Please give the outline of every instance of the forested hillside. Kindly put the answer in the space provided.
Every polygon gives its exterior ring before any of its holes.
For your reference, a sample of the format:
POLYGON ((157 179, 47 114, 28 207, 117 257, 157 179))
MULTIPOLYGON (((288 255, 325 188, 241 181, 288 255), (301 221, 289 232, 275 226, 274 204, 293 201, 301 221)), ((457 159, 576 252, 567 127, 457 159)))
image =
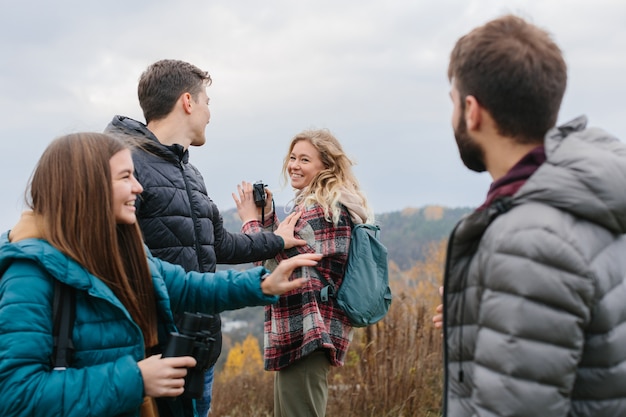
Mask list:
POLYGON ((381 228, 381 239, 388 250, 389 261, 395 263, 400 270, 410 269, 416 262, 424 261, 427 250, 430 244, 447 238, 460 218, 472 210, 468 208, 446 208, 439 206, 429 206, 421 208, 407 208, 401 211, 376 215, 377 222, 381 228))

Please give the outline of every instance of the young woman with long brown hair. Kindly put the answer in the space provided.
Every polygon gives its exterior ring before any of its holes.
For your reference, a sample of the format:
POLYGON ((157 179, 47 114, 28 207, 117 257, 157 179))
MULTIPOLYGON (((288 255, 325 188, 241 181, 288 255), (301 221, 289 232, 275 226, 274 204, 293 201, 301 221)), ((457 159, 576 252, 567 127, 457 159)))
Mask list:
MULTIPOLYGON (((151 257, 144 246, 136 221, 134 202, 143 189, 134 177, 130 149, 120 140, 98 133, 83 133, 64 136, 53 141, 44 152, 31 179, 29 205, 31 209, 10 232, 0 237, 0 398, 0 416, 154 416, 151 397, 178 397, 184 390, 184 376, 196 362, 192 356, 165 358, 151 353, 162 349, 170 332, 175 330, 173 315, 188 311, 208 313, 276 302, 278 294, 301 286, 305 280, 288 280, 295 267, 315 265, 322 255, 303 256, 283 263, 269 275, 263 267, 241 272, 187 273, 182 268, 151 257), (76 290, 75 319, 72 336, 74 351, 69 368, 63 370, 53 369, 50 359, 53 348, 52 301, 56 279, 76 290)), ((175 416, 192 415, 193 411, 182 406, 170 408, 175 416)))

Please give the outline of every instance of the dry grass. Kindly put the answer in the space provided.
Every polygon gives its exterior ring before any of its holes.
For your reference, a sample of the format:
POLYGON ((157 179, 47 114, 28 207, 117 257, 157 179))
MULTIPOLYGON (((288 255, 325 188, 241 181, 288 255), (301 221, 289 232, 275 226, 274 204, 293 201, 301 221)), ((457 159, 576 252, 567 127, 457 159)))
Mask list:
MULTIPOLYGON (((423 298, 408 292, 395 294, 392 306, 387 316, 382 322, 364 329, 357 329, 344 367, 331 369, 327 417, 432 417, 441 415, 442 360, 441 349, 441 333, 431 326, 432 307, 423 303, 423 298)), ((214 392, 214 405, 209 417, 271 417, 273 400, 273 374, 269 372, 255 371, 226 380, 218 372, 214 392)))

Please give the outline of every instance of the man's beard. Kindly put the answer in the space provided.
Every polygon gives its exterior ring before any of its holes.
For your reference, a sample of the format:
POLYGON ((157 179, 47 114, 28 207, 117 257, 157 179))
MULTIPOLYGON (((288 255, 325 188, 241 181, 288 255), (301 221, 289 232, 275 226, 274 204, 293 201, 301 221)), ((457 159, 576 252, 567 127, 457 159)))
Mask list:
MULTIPOLYGON (((461 158, 466 167, 475 172, 486 172, 486 167, 484 161, 484 154, 483 150, 469 135, 467 129, 467 125, 464 118, 461 115, 454 129, 454 134, 461 158)), ((461 112, 462 115, 465 112, 461 112)))

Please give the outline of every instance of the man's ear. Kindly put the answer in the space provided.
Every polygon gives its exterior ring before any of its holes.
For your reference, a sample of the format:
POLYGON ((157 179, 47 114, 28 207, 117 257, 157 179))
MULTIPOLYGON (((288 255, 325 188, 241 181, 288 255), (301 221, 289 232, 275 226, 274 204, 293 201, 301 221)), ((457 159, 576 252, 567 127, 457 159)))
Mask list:
POLYGON ((482 113, 483 109, 474 96, 469 95, 465 97, 465 114, 462 116, 465 117, 467 128, 470 132, 471 131, 479 129, 482 121, 482 113))
POLYGON ((187 92, 186 92, 181 95, 181 97, 183 108, 183 109, 187 114, 191 114, 193 102, 191 94, 187 92))

